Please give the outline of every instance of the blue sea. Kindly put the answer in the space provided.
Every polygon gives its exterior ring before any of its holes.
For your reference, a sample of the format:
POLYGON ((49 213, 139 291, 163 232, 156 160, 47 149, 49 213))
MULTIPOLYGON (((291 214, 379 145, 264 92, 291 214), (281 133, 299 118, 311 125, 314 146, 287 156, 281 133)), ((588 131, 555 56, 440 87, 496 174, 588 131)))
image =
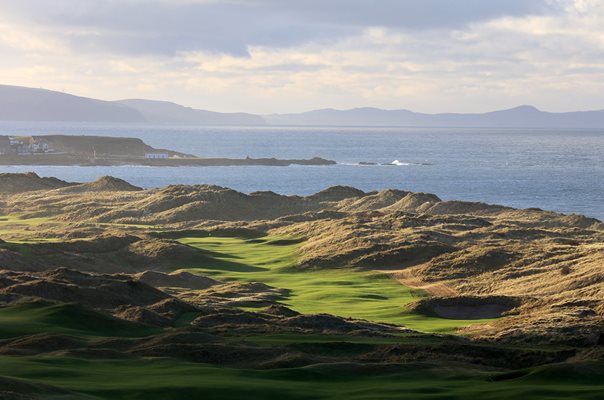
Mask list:
POLYGON ((480 201, 523 208, 534 207, 568 213, 578 213, 604 220, 604 130, 562 130, 401 128, 349 127, 195 127, 37 123, 0 123, 0 134, 57 134, 138 137, 153 147, 161 147, 205 157, 275 157, 280 159, 321 157, 338 161, 336 166, 245 167, 166 167, 162 168, 135 166, 93 167, 0 166, 0 172, 34 171, 43 176, 52 176, 71 181, 90 181, 106 174, 125 179, 133 184, 148 188, 177 183, 191 184, 204 183, 221 185, 245 192, 269 190, 284 194, 310 194, 334 185, 350 185, 366 191, 393 188, 434 193, 443 199, 480 201), (361 166, 358 162, 393 163, 397 165, 361 166))

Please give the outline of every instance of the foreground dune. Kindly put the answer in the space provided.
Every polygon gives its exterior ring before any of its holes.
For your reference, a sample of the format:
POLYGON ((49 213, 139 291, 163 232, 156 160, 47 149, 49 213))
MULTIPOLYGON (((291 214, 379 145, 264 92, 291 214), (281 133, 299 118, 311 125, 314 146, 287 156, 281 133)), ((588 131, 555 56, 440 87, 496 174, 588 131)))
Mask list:
POLYGON ((535 209, 522 210, 480 203, 440 200, 436 195, 392 190, 366 193, 350 187, 333 187, 310 196, 284 196, 269 192, 246 194, 222 187, 175 185, 147 191, 110 176, 88 184, 69 183, 30 175, 3 176, 12 183, 0 189, 0 293, 0 320, 11 321, 1 332, 0 355, 54 355, 96 358, 102 353, 117 357, 163 357, 243 368, 281 368, 346 362, 358 365, 421 363, 461 364, 473 371, 482 366, 505 372, 557 363, 600 362, 604 340, 604 226, 600 221, 578 215, 566 215, 535 209), (365 343, 332 351, 299 344, 317 340, 317 335, 327 335, 327 342, 365 343), (272 344, 271 351, 248 342, 234 345, 233 338, 251 337, 272 344))

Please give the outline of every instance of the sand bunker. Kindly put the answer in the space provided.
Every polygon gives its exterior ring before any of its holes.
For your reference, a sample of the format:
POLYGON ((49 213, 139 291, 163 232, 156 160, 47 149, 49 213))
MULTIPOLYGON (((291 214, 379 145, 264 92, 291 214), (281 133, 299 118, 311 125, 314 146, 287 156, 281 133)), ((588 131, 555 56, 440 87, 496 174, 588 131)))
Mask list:
POLYGON ((410 307, 415 311, 427 315, 450 319, 469 320, 478 319, 497 318, 502 316, 520 305, 521 302, 519 298, 504 296, 454 296, 450 297, 433 297, 421 299, 410 307))
POLYGON ((434 306, 434 313, 443 318, 466 320, 477 319, 496 318, 502 316, 503 313, 510 310, 510 307, 498 304, 485 304, 481 305, 467 306, 462 305, 442 306, 434 306))

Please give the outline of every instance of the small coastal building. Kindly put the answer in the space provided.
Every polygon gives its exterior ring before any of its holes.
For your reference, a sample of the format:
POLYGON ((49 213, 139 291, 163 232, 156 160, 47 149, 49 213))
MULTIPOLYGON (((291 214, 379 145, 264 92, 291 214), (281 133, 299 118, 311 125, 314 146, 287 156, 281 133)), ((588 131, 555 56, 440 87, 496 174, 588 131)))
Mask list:
POLYGON ((0 136, 0 155, 10 154, 13 152, 12 149, 10 140, 8 136, 0 136))
POLYGON ((168 159, 169 157, 170 156, 166 153, 145 153, 145 158, 148 159, 168 159))
POLYGON ((44 139, 37 138, 31 137, 9 137, 10 145, 13 153, 21 154, 25 154, 44 153, 54 152, 49 142, 44 139))
POLYGON ((18 154, 27 153, 28 151, 28 146, 23 139, 24 138, 18 137, 10 136, 8 137, 12 152, 18 154))
POLYGON ((32 138, 29 143, 29 152, 32 153, 43 153, 48 152, 49 148, 49 146, 47 142, 43 140, 37 140, 33 138, 32 138))
POLYGON ((30 148, 30 139, 29 139, 20 138, 15 140, 15 147, 17 154, 26 154, 31 153, 30 148))

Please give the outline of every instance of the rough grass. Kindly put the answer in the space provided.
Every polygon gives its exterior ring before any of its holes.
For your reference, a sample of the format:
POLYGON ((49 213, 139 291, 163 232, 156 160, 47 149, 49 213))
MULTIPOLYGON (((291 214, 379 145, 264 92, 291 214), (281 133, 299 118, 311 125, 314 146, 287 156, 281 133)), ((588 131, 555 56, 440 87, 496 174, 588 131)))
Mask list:
POLYGON ((85 308, 76 304, 53 304, 41 302, 37 302, 8 307, 0 309, 0 338, 8 338, 41 333, 50 334, 65 334, 86 337, 131 337, 142 336, 157 333, 158 329, 145 327, 85 308))
MULTIPOLYGON (((0 216, 0 238, 9 238, 22 236, 27 237, 32 236, 31 232, 34 232, 44 225, 49 224, 52 220, 49 218, 25 218, 19 214, 13 214, 7 215, 0 216)), ((44 239, 35 239, 39 241, 44 239)))
POLYGON ((345 399, 353 400, 386 399, 507 399, 511 398, 544 400, 568 398, 579 399, 600 399, 604 384, 604 363, 581 364, 576 366, 550 366, 504 374, 411 364, 402 366, 363 366, 352 364, 322 365, 303 368, 268 370, 251 370, 224 368, 165 359, 109 360, 91 360, 51 357, 17 357, 1 356, 0 361, 0 375, 49 385, 81 394, 104 399, 159 399, 164 400, 193 398, 216 399, 345 399))
POLYGON ((261 238, 214 237, 193 238, 180 238, 181 242, 195 247, 203 251, 212 260, 203 266, 188 266, 189 271, 197 273, 211 275, 223 280, 258 281, 291 291, 289 298, 283 303, 299 312, 306 313, 330 313, 336 315, 404 325, 413 329, 432 332, 448 332, 472 324, 486 322, 490 320, 453 320, 426 316, 406 311, 405 305, 427 295, 424 291, 408 288, 383 274, 365 270, 343 269, 329 269, 296 271, 292 266, 296 263, 297 251, 301 244, 294 238, 272 236, 261 238))

